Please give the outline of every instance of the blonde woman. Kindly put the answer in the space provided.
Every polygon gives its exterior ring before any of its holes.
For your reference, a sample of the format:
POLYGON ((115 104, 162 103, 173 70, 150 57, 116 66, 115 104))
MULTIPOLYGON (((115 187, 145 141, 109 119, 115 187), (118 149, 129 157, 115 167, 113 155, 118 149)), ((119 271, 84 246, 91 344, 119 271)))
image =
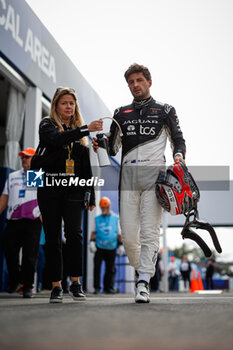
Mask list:
MULTIPOLYGON (((52 186, 45 186, 38 189, 38 201, 43 220, 43 224, 46 240, 46 260, 52 287, 50 298, 51 303, 62 302, 63 296, 61 285, 62 275, 62 249, 61 228, 62 218, 64 221, 64 225, 68 255, 69 259, 68 264, 69 274, 71 278, 70 294, 74 300, 85 300, 85 298, 79 278, 82 274, 82 218, 84 197, 88 192, 90 193, 89 210, 92 211, 95 206, 95 197, 93 187, 81 186, 63 186, 53 183, 52 186)), ((84 125, 77 101, 77 96, 73 89, 64 87, 57 89, 52 100, 51 106, 50 115, 42 120, 39 127, 40 144, 36 155, 41 156, 42 162, 42 168, 49 179, 53 176, 48 174, 58 174, 58 176, 69 179, 71 175, 86 180, 92 177, 89 155, 86 136, 91 132, 102 130, 102 120, 92 122, 88 125, 84 125)))

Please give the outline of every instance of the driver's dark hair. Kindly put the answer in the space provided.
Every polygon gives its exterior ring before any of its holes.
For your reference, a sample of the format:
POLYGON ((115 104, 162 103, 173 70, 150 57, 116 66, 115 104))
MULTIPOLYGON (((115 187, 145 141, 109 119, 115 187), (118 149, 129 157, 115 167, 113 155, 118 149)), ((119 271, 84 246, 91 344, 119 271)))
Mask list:
POLYGON ((151 74, 147 67, 143 66, 136 63, 135 63, 131 65, 130 66, 126 71, 124 75, 125 78, 128 83, 129 76, 134 73, 143 73, 144 76, 147 80, 148 81, 152 79, 151 76, 151 74))

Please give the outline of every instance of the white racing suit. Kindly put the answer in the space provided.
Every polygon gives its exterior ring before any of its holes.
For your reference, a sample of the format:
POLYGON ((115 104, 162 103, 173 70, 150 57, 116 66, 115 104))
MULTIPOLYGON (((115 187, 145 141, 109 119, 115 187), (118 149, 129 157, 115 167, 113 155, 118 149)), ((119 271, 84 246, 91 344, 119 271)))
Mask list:
POLYGON ((109 147, 110 155, 115 156, 122 144, 122 155, 120 184, 119 188, 120 192, 120 222, 122 233, 123 242, 130 264, 137 270, 139 274, 148 274, 152 277, 155 272, 155 265, 159 248, 160 225, 162 213, 162 209, 156 198, 155 191, 155 183, 160 169, 165 167, 165 159, 164 154, 168 135, 172 143, 173 155, 180 154, 184 159, 185 155, 185 144, 174 107, 156 102, 152 97, 146 100, 138 102, 134 102, 130 105, 117 109, 114 114, 114 118, 120 124, 121 132, 114 121, 110 127, 109 147))

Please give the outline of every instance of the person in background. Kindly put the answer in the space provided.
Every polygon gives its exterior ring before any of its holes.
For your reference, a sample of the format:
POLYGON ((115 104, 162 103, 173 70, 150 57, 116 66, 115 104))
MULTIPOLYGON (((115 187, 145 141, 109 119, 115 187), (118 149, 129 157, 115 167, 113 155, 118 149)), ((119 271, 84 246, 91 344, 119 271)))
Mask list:
POLYGON ((116 250, 119 244, 118 253, 121 257, 124 253, 124 249, 122 243, 121 235, 119 233, 119 217, 115 214, 111 212, 111 204, 110 199, 106 197, 102 197, 99 204, 102 212, 100 215, 95 218, 95 231, 91 232, 90 247, 90 252, 95 253, 94 260, 94 284, 95 294, 98 294, 100 291, 100 278, 101 266, 103 259, 105 262, 104 291, 106 293, 111 294, 115 294, 114 286, 115 268, 115 264, 116 250))
POLYGON ((214 258, 213 257, 209 257, 207 261, 206 276, 205 280, 206 282, 206 289, 214 289, 213 276, 215 271, 216 263, 214 258))
POLYGON ((49 278, 52 283, 52 290, 50 296, 50 303, 61 303, 63 300, 63 294, 61 282, 63 277, 62 240, 62 218, 64 221, 64 228, 66 240, 66 245, 68 257, 68 275, 71 276, 71 285, 68 292, 75 301, 86 299, 80 280, 83 271, 82 266, 83 243, 82 232, 82 224, 83 210, 86 208, 91 211, 95 208, 95 195, 93 186, 88 186, 86 182, 93 177, 90 161, 87 136, 92 132, 102 130, 102 120, 92 121, 89 125, 85 125, 78 105, 77 96, 74 89, 66 87, 59 87, 55 92, 51 104, 50 115, 42 119, 39 128, 40 143, 38 148, 38 152, 32 163, 34 169, 42 169, 45 173, 45 177, 53 174, 57 174, 67 181, 72 177, 76 179, 80 179, 84 182, 84 186, 79 185, 69 186, 56 185, 48 187, 38 187, 38 202, 42 216, 46 242, 46 263, 48 268, 49 278), (87 194, 90 200, 84 200, 87 194))
POLYGON ((190 288, 190 281, 191 265, 189 261, 188 260, 186 255, 184 255, 181 261, 180 268, 181 275, 184 282, 184 285, 185 289, 188 288, 190 288))
POLYGON ((30 147, 18 153, 22 160, 22 167, 20 170, 10 173, 0 198, 0 215, 4 210, 8 204, 7 217, 7 224, 3 234, 2 242, 9 276, 9 282, 8 293, 13 293, 18 289, 20 281, 23 285, 23 298, 31 298, 34 280, 34 274, 36 269, 41 231, 41 226, 40 213, 37 200, 37 191, 26 188, 26 171, 30 169, 31 160, 36 151, 33 148, 30 147), (21 270, 19 264, 19 256, 20 248, 22 248, 22 259, 21 270))
POLYGON ((176 259, 173 255, 170 259, 169 265, 168 265, 169 283, 169 290, 172 291, 178 290, 178 277, 180 273, 177 266, 176 259))

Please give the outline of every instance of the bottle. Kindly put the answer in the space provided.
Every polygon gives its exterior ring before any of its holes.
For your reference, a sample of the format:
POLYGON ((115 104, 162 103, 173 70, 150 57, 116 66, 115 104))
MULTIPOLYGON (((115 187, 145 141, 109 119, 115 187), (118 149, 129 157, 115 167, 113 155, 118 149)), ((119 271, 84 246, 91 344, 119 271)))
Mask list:
POLYGON ((99 147, 97 152, 99 164, 101 167, 111 165, 108 149, 107 138, 105 134, 101 133, 96 135, 97 139, 97 142, 99 147))

